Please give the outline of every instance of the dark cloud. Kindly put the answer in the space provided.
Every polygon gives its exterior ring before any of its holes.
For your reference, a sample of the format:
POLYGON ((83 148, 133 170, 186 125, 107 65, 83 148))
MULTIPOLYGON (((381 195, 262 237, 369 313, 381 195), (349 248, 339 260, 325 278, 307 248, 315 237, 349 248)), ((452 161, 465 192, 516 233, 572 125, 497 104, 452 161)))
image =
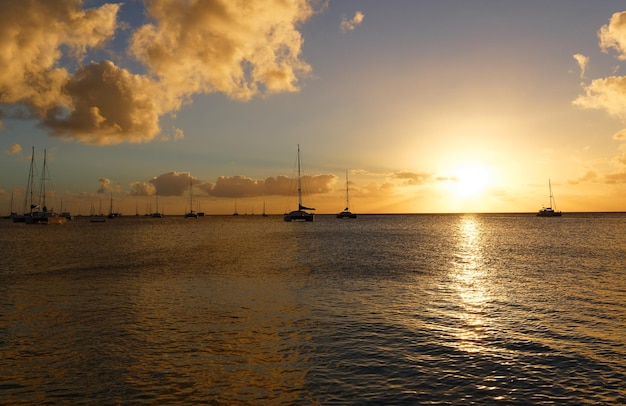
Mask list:
MULTIPOLYGON (((193 187, 209 196, 224 198, 239 198, 265 196, 289 196, 295 193, 297 186, 297 180, 286 176, 270 177, 263 179, 255 179, 242 176, 219 176, 215 183, 203 182, 196 178, 192 178, 193 187)), ((135 182, 131 183, 131 195, 147 196, 157 193, 161 196, 181 196, 189 190, 190 174, 187 172, 169 172, 150 179, 149 184, 142 182, 135 182)), ((326 174, 327 175, 306 176, 302 177, 303 190, 308 194, 322 194, 331 191, 333 186, 337 179, 336 175, 326 174)))
POLYGON ((154 185, 156 192, 160 196, 181 196, 190 188, 190 184, 192 185, 198 183, 197 178, 192 178, 189 172, 169 172, 153 178, 148 182, 154 185))

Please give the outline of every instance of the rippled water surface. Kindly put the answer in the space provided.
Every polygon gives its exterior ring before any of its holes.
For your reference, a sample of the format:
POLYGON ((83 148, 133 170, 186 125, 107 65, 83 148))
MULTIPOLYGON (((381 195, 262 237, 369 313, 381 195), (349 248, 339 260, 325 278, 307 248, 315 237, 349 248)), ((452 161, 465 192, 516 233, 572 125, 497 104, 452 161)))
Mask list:
POLYGON ((538 404, 626 404, 626 214, 570 214, 558 219, 522 215, 430 215, 362 216, 355 220, 319 215, 314 223, 284 223, 279 216, 204 217, 196 220, 123 217, 96 224, 83 217, 59 226, 23 225, 0 220, 0 403, 7 404, 323 404, 538 404))

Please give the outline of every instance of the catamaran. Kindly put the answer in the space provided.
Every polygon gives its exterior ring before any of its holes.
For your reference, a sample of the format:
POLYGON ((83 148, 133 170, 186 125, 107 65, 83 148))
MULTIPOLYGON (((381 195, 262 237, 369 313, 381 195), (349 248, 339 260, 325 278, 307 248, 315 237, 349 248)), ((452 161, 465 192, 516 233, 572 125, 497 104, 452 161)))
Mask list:
POLYGON ((31 161, 31 169, 30 169, 27 195, 30 194, 30 211, 24 215, 24 222, 27 224, 63 224, 67 222, 67 218, 60 215, 52 210, 48 210, 46 201, 47 189, 47 182, 49 179, 49 175, 47 166, 46 151, 44 148, 44 157, 42 173, 40 195, 38 204, 34 204, 32 197, 33 193, 34 177, 33 166, 34 168, 34 148, 33 146, 31 161))
POLYGON ((190 174, 189 173, 190 181, 190 211, 186 213, 185 212, 184 218, 193 218, 197 219, 198 217, 197 213, 193 210, 193 193, 192 178, 190 174))
POLYGON ((538 211, 537 216, 542 217, 558 217, 562 216, 562 212, 560 211, 556 211, 556 204, 552 193, 550 179, 549 182, 549 197, 550 201, 548 207, 544 207, 540 210, 538 211))
POLYGON ((355 213, 350 212, 349 207, 349 199, 348 178, 348 173, 346 170, 346 208, 341 212, 337 214, 337 218, 355 218, 357 217, 355 213))
POLYGON ((314 219, 314 213, 309 213, 304 210, 314 210, 316 209, 303 206, 302 201, 301 169, 300 164, 300 149, 298 143, 297 158, 298 175, 297 180, 298 204, 298 210, 295 210, 288 213, 284 214, 284 222, 301 221, 312 222, 314 219))

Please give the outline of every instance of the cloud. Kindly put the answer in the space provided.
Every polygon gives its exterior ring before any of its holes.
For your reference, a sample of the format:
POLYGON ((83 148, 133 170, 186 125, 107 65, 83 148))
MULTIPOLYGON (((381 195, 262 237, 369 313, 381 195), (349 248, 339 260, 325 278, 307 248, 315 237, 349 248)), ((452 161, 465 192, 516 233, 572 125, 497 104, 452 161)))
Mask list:
MULTIPOLYGON (((159 117, 178 110, 197 93, 222 92, 232 99, 243 100, 274 93, 299 91, 300 80, 310 73, 311 67, 301 59, 302 37, 296 26, 307 20, 314 12, 307 0, 272 0, 257 2, 223 0, 188 2, 165 0, 148 2, 146 13, 152 22, 132 30, 127 52, 143 65, 141 73, 135 73, 108 60, 83 64, 82 59, 90 50, 106 48, 119 26, 117 16, 122 4, 106 4, 97 8, 83 9, 79 0, 30 0, 23 2, 0 0, 0 90, 0 105, 19 105, 27 108, 28 118, 35 118, 55 136, 81 143, 100 145, 147 142, 156 139, 161 132, 159 117), (78 66, 73 72, 69 66, 78 66)), ((159 138, 166 140, 183 138, 183 130, 175 129, 172 134, 159 138)))
POLYGON ((83 143, 106 145, 128 142, 135 143, 152 140, 159 132, 158 119, 163 112, 158 104, 160 89, 156 83, 145 77, 133 74, 109 61, 103 61, 82 66, 63 86, 64 93, 71 101, 72 108, 69 112, 61 107, 50 109, 42 122, 56 135, 76 140, 83 143))
POLYGON ((13 144, 6 152, 7 155, 17 155, 21 153, 22 149, 22 147, 18 144, 13 144))
POLYGON ((626 140, 626 129, 623 129, 614 134, 612 139, 620 141, 621 140, 626 140))
POLYGON ((600 41, 600 47, 605 52, 612 48, 618 52, 617 58, 621 60, 626 60, 626 11, 613 14, 609 21, 609 24, 602 26, 598 32, 598 36, 600 41))
POLYGON ((299 59, 303 40, 295 25, 305 21, 314 13, 306 0, 275 0, 259 2, 239 1, 217 1, 181 2, 177 0, 163 0, 150 3, 147 10, 154 22, 141 27, 132 35, 129 51, 153 73, 168 90, 170 108, 178 108, 183 98, 196 93, 221 92, 234 99, 247 100, 258 94, 298 90, 298 77, 311 71, 309 65, 299 59))
POLYGON ((569 180, 568 181, 569 184, 574 184, 574 185, 582 183, 594 182, 598 181, 599 177, 598 173, 594 171, 587 171, 584 175, 580 177, 575 179, 569 180))
POLYGON ((581 54, 574 54, 573 57, 577 62, 579 66, 581 71, 580 76, 581 79, 584 78, 588 64, 589 60, 589 58, 581 54))
POLYGON ((103 177, 102 177, 98 179, 100 186, 97 191, 98 194, 102 194, 110 190, 111 188, 111 180, 107 178, 103 177))
MULTIPOLYGON (((263 180, 248 178, 241 176, 226 177, 221 175, 213 186, 204 188, 207 194, 218 197, 232 198, 266 196, 272 195, 279 196, 288 196, 295 193, 296 180, 285 176, 269 177, 263 180)), ((326 193, 332 190, 333 185, 337 179, 336 175, 328 174, 311 176, 306 175, 301 178, 303 189, 309 195, 326 193)))
POLYGON ((605 175, 605 179, 606 183, 611 184, 621 184, 626 183, 626 172, 617 172, 619 173, 614 173, 605 175))
POLYGON ((119 4, 107 4, 97 9, 81 10, 81 2, 72 0, 47 1, 43 0, 31 0, 24 2, 17 2, 10 0, 0 0, 0 62, 0 102, 5 104, 22 103, 30 107, 37 116, 44 116, 49 109, 60 106, 69 107, 68 100, 63 93, 62 89, 69 76, 68 70, 56 66, 66 49, 67 55, 76 58, 82 57, 87 48, 103 46, 105 42, 113 36, 119 4))
POLYGON ((134 196, 151 196, 155 195, 156 191, 156 187, 154 185, 144 182, 132 182, 130 185, 130 190, 129 195, 134 196))
POLYGON ((425 173, 417 173, 405 171, 399 172, 393 174, 392 178, 403 180, 406 185, 422 185, 427 183, 432 179, 432 175, 425 173))
POLYGON ((198 184, 199 180, 191 176, 189 172, 180 172, 172 171, 152 178, 149 182, 153 184, 159 196, 182 196, 189 188, 191 184, 198 184))
POLYGON ((594 79, 585 89, 585 94, 580 96, 574 100, 573 104, 583 108, 602 109, 612 116, 616 117, 622 120, 626 121, 626 77, 611 76, 606 78, 594 79))
MULTIPOLYGON (((242 176, 221 176, 216 179, 215 183, 203 182, 196 178, 191 177, 193 188, 203 192, 207 195, 220 198, 239 198, 265 196, 285 196, 294 195, 296 188, 296 179, 284 176, 270 177, 263 179, 255 179, 242 176)), ((130 194, 137 196, 150 196, 156 193, 160 196, 181 196, 189 190, 190 174, 186 172, 178 172, 172 171, 152 178, 147 182, 134 182, 130 184, 130 194)), ((304 192, 310 195, 327 193, 333 190, 333 186, 337 180, 337 176, 330 174, 311 176, 306 175, 301 178, 304 192)))
MULTIPOLYGON (((610 115, 618 118, 626 122, 626 77, 622 76, 611 76, 592 80, 590 84, 584 87, 584 95, 581 95, 574 100, 573 104, 583 108, 600 109, 604 110, 610 115)), ((617 57, 622 60, 626 60, 626 11, 623 12, 615 13, 610 19, 609 24, 602 26, 598 32, 601 49, 606 52, 613 47, 618 53, 617 57)), ((581 68, 581 78, 584 74, 587 66, 588 59, 580 54, 575 54, 574 57, 578 62, 581 68)))
POLYGON ((260 196, 264 194, 264 181, 238 176, 230 177, 220 176, 217 180, 214 186, 210 192, 213 196, 220 197, 243 197, 260 196))
POLYGON ((356 11, 352 19, 348 19, 344 17, 342 19, 340 26, 341 31, 345 33, 345 32, 354 30, 356 27, 362 23, 364 18, 364 14, 362 12, 358 11, 356 11))

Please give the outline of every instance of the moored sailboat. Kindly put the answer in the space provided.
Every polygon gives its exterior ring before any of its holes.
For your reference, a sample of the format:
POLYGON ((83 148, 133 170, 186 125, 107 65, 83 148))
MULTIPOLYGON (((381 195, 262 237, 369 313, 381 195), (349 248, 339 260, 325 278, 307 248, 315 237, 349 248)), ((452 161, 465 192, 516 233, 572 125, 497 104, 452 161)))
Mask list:
POLYGON ((540 210, 538 211, 537 216, 542 217, 558 217, 562 216, 562 212, 556 210, 556 205, 552 192, 550 179, 549 181, 549 197, 550 201, 548 207, 544 207, 540 210))
POLYGON ((34 147, 32 148, 31 167, 29 177, 29 191, 26 193, 30 195, 30 211, 24 215, 24 222, 27 224, 63 224, 67 222, 67 218, 60 215, 52 210, 48 210, 46 201, 47 193, 47 182, 49 179, 49 175, 47 165, 47 156, 45 148, 44 151, 44 157, 40 189, 39 203, 35 204, 32 199, 34 180, 34 174, 33 170, 34 164, 34 147))
POLYGON ((118 212, 114 212, 113 209, 113 192, 111 192, 110 203, 110 209, 109 213, 107 217, 111 219, 114 218, 120 217, 122 213, 118 212))
POLYGON ((156 210, 155 212, 150 214, 150 217, 155 218, 162 218, 163 216, 161 212, 159 212, 158 199, 158 193, 159 192, 155 193, 156 197, 156 210))
POLYGON ((198 217, 197 213, 193 210, 193 191, 192 178, 190 174, 189 175, 190 179, 189 184, 190 182, 190 211, 186 213, 185 213, 184 217, 185 219, 189 218, 193 218, 197 219, 198 217))
POLYGON ((348 177, 348 173, 346 170, 346 191, 345 189, 346 197, 346 208, 341 212, 337 214, 337 218, 355 218, 357 217, 355 213, 352 213, 349 209, 349 196, 348 177))
POLYGON ((295 210, 288 213, 284 214, 284 222, 301 221, 312 222, 314 219, 314 214, 306 211, 307 210, 316 210, 313 208, 305 207, 302 203, 301 171, 300 158, 300 149, 298 143, 297 158, 297 165, 298 171, 297 182, 298 204, 298 210, 295 210))

